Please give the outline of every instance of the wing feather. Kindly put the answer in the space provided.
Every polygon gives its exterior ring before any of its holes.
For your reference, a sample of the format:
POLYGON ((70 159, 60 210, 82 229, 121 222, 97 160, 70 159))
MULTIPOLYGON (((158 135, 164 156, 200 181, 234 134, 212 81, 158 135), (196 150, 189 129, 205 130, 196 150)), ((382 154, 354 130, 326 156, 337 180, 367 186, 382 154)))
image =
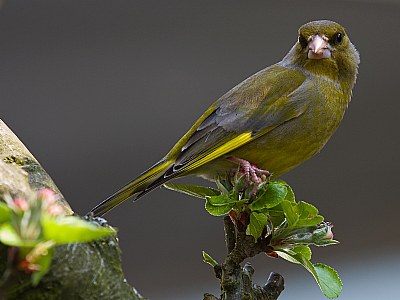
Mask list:
POLYGON ((295 97, 296 91, 306 82, 306 76, 299 71, 286 68, 277 64, 261 71, 252 76, 234 88, 219 99, 195 125, 176 145, 170 153, 175 153, 175 163, 166 174, 168 178, 189 172, 248 143, 257 138, 267 133, 278 126, 300 115, 305 111, 307 102, 301 97, 295 97))

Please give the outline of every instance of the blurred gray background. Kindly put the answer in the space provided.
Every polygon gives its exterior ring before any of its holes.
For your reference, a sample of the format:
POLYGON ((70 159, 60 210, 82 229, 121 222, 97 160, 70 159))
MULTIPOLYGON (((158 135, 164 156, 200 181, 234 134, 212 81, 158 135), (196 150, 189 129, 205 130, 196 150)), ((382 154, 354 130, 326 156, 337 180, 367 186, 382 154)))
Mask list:
MULTIPOLYGON (((296 40, 297 27, 311 20, 331 19, 343 24, 361 55, 360 74, 349 109, 341 126, 324 150, 314 158, 284 177, 293 187, 298 198, 316 204, 324 216, 335 224, 334 233, 342 244, 331 247, 314 249, 314 262, 323 262, 336 268, 344 281, 343 299, 399 299, 400 263, 398 230, 399 198, 399 93, 400 1, 136 1, 131 0, 61 1, 44 0, 28 1, 12 0, 3 2, 0 12, 0 116, 22 140, 50 174, 78 214, 84 214, 107 196, 161 158, 212 102, 232 87, 257 71, 281 59, 296 40)), ((201 250, 205 250, 219 260, 224 257, 223 220, 206 214, 202 201, 165 190, 158 189, 134 205, 129 201, 106 216, 109 222, 118 228, 127 280, 144 295, 152 299, 201 299, 204 292, 218 292, 218 284, 210 267, 202 262, 201 250)), ((279 272, 286 278, 286 289, 280 299, 324 299, 312 277, 301 267, 260 255, 253 260, 257 283, 263 284, 271 270, 279 272)))

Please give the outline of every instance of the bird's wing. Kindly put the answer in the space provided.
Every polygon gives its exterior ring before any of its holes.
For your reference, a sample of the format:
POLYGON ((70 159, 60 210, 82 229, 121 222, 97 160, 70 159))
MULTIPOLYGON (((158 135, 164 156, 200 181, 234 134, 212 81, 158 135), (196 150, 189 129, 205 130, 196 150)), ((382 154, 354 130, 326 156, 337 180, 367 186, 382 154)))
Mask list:
POLYGON ((306 81, 306 77, 302 72, 276 64, 255 74, 234 88, 222 97, 212 106, 206 112, 174 147, 167 156, 174 163, 165 175, 165 179, 181 174, 189 172, 213 160, 226 154, 263 135, 280 125, 302 114, 307 109, 307 102, 304 94, 306 81))

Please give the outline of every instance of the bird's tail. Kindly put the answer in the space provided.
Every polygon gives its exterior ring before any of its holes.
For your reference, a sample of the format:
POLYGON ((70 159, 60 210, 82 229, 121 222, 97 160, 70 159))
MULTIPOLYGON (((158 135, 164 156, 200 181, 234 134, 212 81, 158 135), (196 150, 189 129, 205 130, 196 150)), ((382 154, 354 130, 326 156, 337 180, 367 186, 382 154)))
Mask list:
POLYGON ((94 217, 98 217, 102 216, 132 196, 136 194, 140 193, 136 199, 151 190, 161 185, 166 181, 162 175, 168 170, 171 165, 171 162, 167 160, 162 160, 156 164, 152 167, 143 173, 135 179, 124 186, 119 190, 96 206, 88 213, 93 215, 94 217))

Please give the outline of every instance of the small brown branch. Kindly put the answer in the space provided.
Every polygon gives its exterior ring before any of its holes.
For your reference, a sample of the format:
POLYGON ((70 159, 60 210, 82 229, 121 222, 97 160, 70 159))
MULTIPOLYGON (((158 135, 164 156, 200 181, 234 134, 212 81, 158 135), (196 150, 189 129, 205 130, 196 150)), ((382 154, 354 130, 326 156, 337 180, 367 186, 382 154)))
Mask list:
POLYGON ((268 279, 266 283, 262 288, 258 286, 254 288, 254 293, 256 297, 256 299, 261 299, 270 300, 277 299, 283 290, 284 288, 284 279, 280 274, 273 272, 271 272, 268 279))
POLYGON ((268 246, 269 242, 269 238, 261 238, 255 243, 253 236, 246 235, 245 231, 236 230, 236 243, 234 248, 227 257, 225 263, 233 266, 237 266, 246 259, 254 256, 260 253, 270 253, 273 249, 268 246))
MULTIPOLYGON (((267 300, 277 300, 284 287, 284 281, 282 276, 276 273, 271 273, 266 284, 262 287, 253 284, 252 279, 254 270, 248 262, 242 267, 239 265, 246 259, 252 257, 260 253, 268 253, 273 250, 269 246, 269 238, 261 238, 254 242, 254 237, 246 235, 245 229, 236 227, 232 222, 230 217, 225 217, 224 220, 226 244, 228 254, 223 264, 215 267, 216 275, 220 279, 221 293, 221 300, 240 300, 244 299, 267 300)), ((204 300, 214 300, 219 298, 209 294, 205 294, 204 300)))
POLYGON ((226 242, 227 254, 230 254, 233 250, 235 247, 236 242, 235 231, 235 227, 231 220, 229 216, 225 216, 224 219, 225 240, 226 242))
POLYGON ((205 295, 204 293, 204 296, 203 300, 219 300, 218 298, 211 294, 206 293, 205 295))

